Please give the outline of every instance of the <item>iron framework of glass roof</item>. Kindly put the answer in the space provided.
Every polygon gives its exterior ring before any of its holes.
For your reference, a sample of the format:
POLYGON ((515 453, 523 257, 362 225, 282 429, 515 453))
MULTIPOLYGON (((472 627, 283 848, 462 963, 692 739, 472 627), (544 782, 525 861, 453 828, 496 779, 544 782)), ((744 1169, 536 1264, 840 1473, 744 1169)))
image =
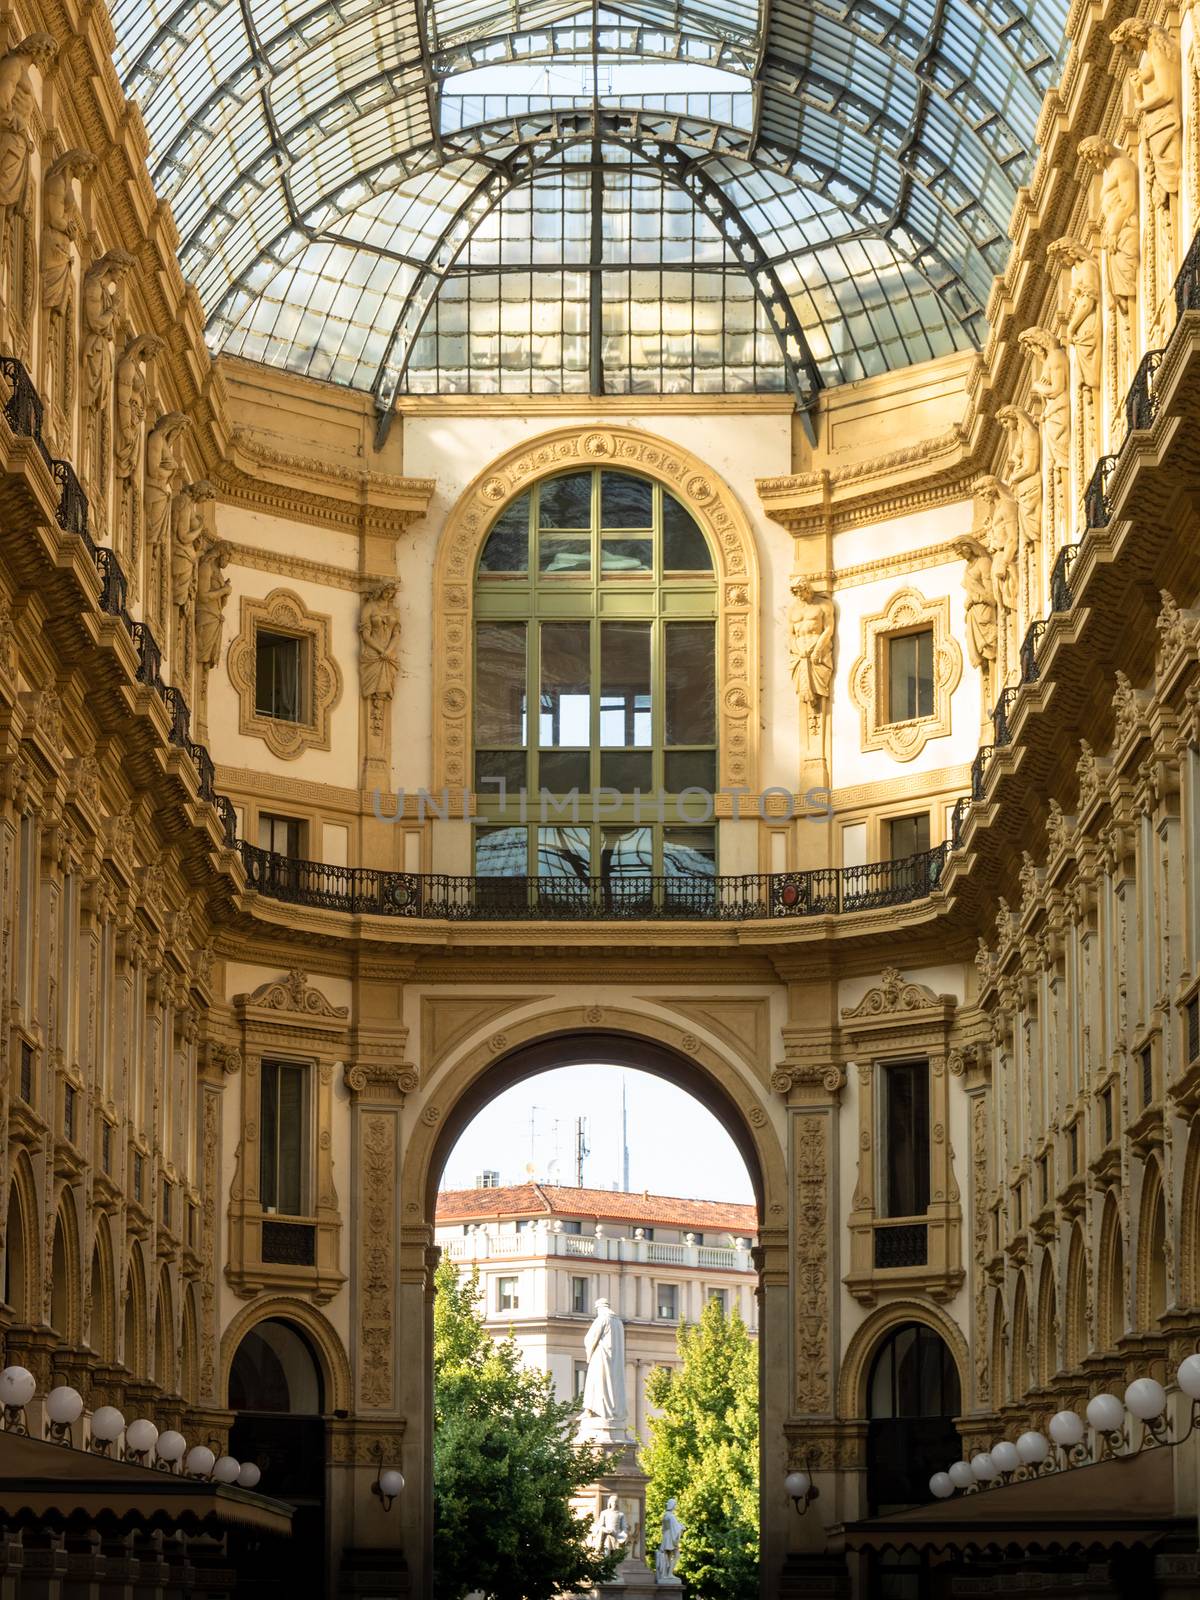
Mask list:
POLYGON ((181 267, 201 292, 212 347, 373 392, 384 429, 396 395, 408 393, 790 392, 806 408, 819 388, 980 344, 990 279, 1004 267, 1013 197, 1031 169, 1033 134, 1043 95, 1059 71, 1066 0, 769 0, 619 0, 615 6, 539 0, 114 0, 118 71, 146 119, 155 187, 172 205, 181 237, 181 267))

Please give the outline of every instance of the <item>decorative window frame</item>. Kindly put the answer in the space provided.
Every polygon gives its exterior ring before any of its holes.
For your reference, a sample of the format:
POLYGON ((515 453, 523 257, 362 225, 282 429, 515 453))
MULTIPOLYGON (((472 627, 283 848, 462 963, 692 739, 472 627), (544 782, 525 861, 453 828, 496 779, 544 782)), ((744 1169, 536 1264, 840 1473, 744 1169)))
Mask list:
POLYGON ((332 616, 310 611, 293 591, 275 588, 265 598, 241 597, 239 633, 230 645, 227 660, 229 676, 239 699, 239 734, 263 740, 273 755, 285 760, 295 759, 310 749, 327 750, 331 749, 331 712, 342 696, 343 678, 332 651, 332 616), (306 680, 303 686, 305 720, 293 723, 258 714, 256 707, 256 639, 259 628, 308 641, 306 680))
MULTIPOLYGON (((758 562, 752 529, 735 495, 701 459, 677 444, 628 426, 576 426, 560 429, 507 451, 479 474, 454 505, 438 542, 434 583, 433 712, 434 788, 471 792, 474 597, 477 561, 491 526, 504 507, 541 478, 572 468, 610 467, 643 475, 668 487, 703 529, 713 552, 717 599, 717 651, 718 787, 756 791, 759 741, 758 562)), ((717 815, 731 815, 731 799, 718 798, 717 815)))
POLYGON ((948 736, 951 731, 951 699, 962 677, 962 650, 950 631, 950 596, 928 599, 915 589, 907 586, 893 594, 881 611, 861 619, 861 654, 850 669, 849 694, 861 713, 861 751, 883 750, 902 763, 914 759, 931 739, 948 736), (930 716, 895 722, 887 720, 886 655, 889 639, 932 628, 933 644, 934 712, 930 716))

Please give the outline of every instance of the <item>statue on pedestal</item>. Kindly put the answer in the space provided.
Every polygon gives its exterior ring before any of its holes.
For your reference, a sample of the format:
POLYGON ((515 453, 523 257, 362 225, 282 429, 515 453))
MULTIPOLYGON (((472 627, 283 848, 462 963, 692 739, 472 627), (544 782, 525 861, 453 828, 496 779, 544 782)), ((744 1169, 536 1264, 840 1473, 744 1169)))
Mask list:
POLYGON ((593 1525, 593 1542, 600 1555, 625 1551, 629 1540, 628 1520, 620 1508, 617 1494, 609 1494, 604 1508, 597 1516, 593 1525))
POLYGON ((625 1442, 627 1412, 625 1378, 625 1343, 623 1323, 613 1311, 607 1298, 599 1298, 596 1303, 596 1315, 585 1336, 587 1364, 582 1407, 581 1436, 599 1441, 625 1442))
POLYGON ((655 1576, 657 1582, 679 1584, 680 1580, 675 1576, 675 1568, 679 1553, 681 1538, 684 1526, 675 1513, 677 1500, 672 1497, 667 1500, 662 1519, 660 1544, 656 1556, 655 1576))
POLYGON ((831 596, 817 592, 808 577, 801 574, 791 579, 790 588, 794 598, 787 615, 790 673, 804 713, 804 724, 818 755, 823 751, 822 732, 832 690, 834 662, 835 611, 831 596))

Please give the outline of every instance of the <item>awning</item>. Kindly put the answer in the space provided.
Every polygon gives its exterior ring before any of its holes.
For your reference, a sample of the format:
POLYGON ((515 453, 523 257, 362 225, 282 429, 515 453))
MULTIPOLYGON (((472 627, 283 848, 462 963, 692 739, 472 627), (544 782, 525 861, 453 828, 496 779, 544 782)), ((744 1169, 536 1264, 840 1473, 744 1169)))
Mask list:
POLYGON ((1026 1551, 1150 1544, 1185 1530, 1195 1537, 1195 1518, 1176 1515, 1171 1449, 1159 1447, 1032 1479, 1010 1483, 885 1516, 856 1521, 831 1531, 831 1541, 846 1551, 915 1549, 948 1552, 994 1549, 1026 1551))
POLYGON ((286 1537, 290 1532, 293 1509, 289 1504, 244 1489, 192 1479, 11 1433, 0 1433, 0 1517, 7 1521, 69 1520, 82 1518, 121 1527, 179 1528, 189 1532, 218 1532, 225 1527, 242 1527, 286 1537))

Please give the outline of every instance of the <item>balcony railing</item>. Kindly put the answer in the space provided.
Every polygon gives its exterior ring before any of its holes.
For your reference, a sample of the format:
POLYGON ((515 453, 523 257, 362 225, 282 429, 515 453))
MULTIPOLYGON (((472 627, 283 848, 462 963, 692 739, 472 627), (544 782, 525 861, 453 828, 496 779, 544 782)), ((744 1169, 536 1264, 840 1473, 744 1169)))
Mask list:
POLYGON ((1065 546, 1059 551, 1052 570, 1050 582, 1051 610, 1055 612, 1069 611, 1073 604, 1073 596, 1070 580, 1071 570, 1078 555, 1080 545, 1076 543, 1065 546))
POLYGON ((1047 626, 1046 620, 1038 619, 1030 624, 1020 649, 1021 683, 1026 684, 1037 681, 1039 674, 1037 651, 1047 626))
POLYGON ((1108 499, 1108 488, 1111 477, 1119 458, 1118 454, 1102 455, 1097 462, 1085 491, 1084 502, 1085 526, 1089 528, 1103 528, 1107 526, 1112 514, 1108 499))
POLYGON ((1127 395, 1124 408, 1127 430, 1131 432, 1151 429, 1158 413, 1159 401, 1157 377, 1165 352, 1159 348, 1150 351, 1142 358, 1127 395))

